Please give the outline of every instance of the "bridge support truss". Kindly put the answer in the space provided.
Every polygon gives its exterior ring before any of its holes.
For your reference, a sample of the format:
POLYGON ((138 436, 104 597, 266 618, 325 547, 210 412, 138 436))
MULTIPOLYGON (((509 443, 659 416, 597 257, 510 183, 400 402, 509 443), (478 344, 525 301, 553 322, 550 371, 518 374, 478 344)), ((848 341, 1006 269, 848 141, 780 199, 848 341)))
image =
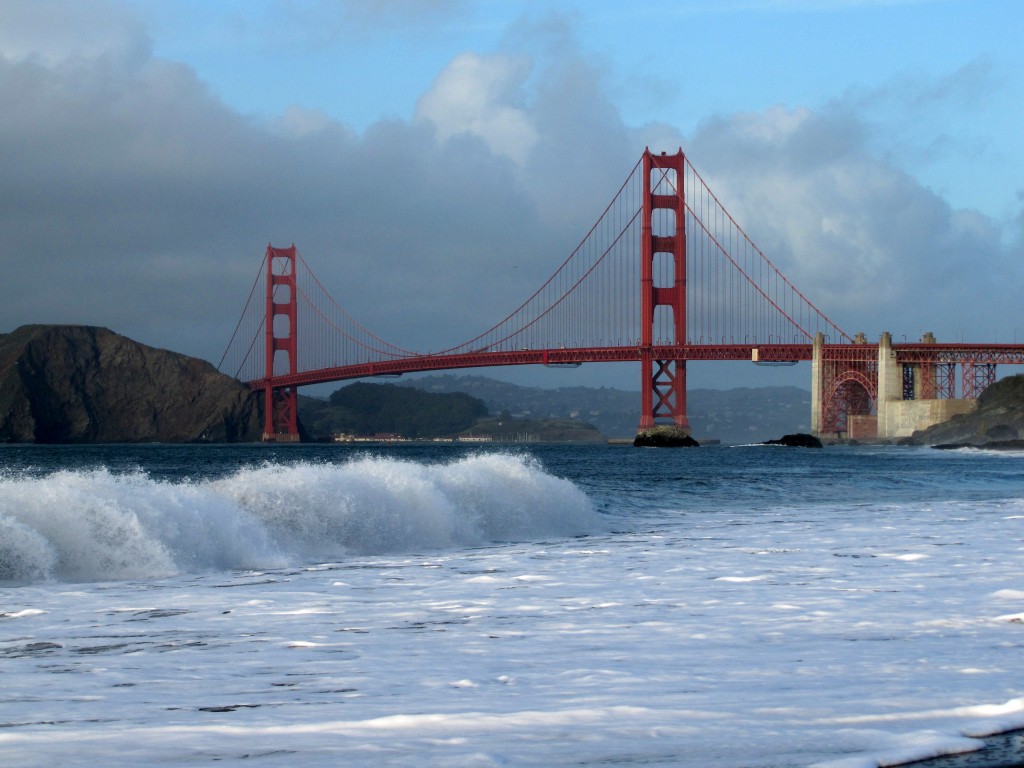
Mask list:
POLYGON ((686 340, 686 256, 684 178, 684 156, 681 150, 674 155, 654 155, 646 149, 642 161, 641 282, 641 410, 640 429, 652 428, 658 419, 671 419, 676 426, 688 432, 690 428, 686 405, 686 361, 683 350, 686 340), (672 313, 672 325, 674 336, 670 344, 680 351, 677 356, 658 358, 653 351, 655 315, 658 306, 668 307, 672 313), (671 278, 668 285, 655 285, 655 263, 658 256, 672 260, 671 278))
POLYGON ((823 335, 818 333, 814 341, 812 356, 812 431, 820 437, 874 437, 876 426, 872 413, 879 398, 879 392, 888 382, 879 373, 877 346, 867 344, 861 335, 854 344, 826 346, 823 335))
POLYGON ((977 399, 984 390, 996 381, 996 365, 992 363, 983 363, 965 362, 962 367, 962 396, 966 399, 977 399))
POLYGON ((297 312, 296 247, 275 248, 268 244, 266 256, 266 293, 265 366, 267 385, 265 389, 265 425, 263 435, 263 441, 294 442, 299 440, 297 398, 296 386, 276 387, 269 384, 273 379, 279 355, 284 357, 287 370, 279 372, 294 375, 298 372, 297 353, 297 312))
POLYGON ((877 344, 868 344, 861 334, 853 345, 827 345, 820 334, 815 340, 812 356, 812 431, 822 438, 898 439, 972 409, 981 392, 996 381, 996 364, 1024 365, 1024 345, 942 344, 929 332, 918 342, 895 344, 887 331, 877 344), (960 394, 957 398, 957 365, 961 367, 960 394))

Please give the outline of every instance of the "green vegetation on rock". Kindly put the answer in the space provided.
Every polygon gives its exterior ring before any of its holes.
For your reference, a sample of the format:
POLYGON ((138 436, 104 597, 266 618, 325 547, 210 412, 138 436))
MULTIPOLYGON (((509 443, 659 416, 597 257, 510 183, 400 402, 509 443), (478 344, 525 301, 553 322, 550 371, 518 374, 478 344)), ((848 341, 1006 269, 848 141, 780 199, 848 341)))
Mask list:
POLYGON ((357 436, 395 435, 413 439, 472 437, 488 439, 498 442, 604 442, 607 438, 593 426, 577 419, 512 417, 507 410, 490 416, 487 406, 479 399, 460 392, 433 392, 400 385, 356 382, 337 390, 326 401, 303 397, 299 403, 300 420, 313 438, 322 440, 345 434, 357 436))
POLYGON ((432 394, 409 388, 386 384, 374 384, 357 382, 335 391, 326 402, 303 397, 300 404, 300 417, 307 430, 314 436, 323 438, 338 434, 372 435, 386 433, 412 438, 455 436, 471 428, 478 419, 487 415, 487 409, 482 401, 461 393, 432 394))
MULTIPOLYGON (((536 420, 567 419, 592 425, 606 437, 634 439, 640 416, 640 392, 603 387, 568 386, 545 388, 521 386, 478 375, 435 374, 403 381, 397 385, 436 393, 460 391, 481 399, 492 414, 507 412, 514 418, 536 420)), ((726 390, 692 389, 688 391, 688 414, 693 436, 700 442, 717 439, 724 443, 755 443, 790 433, 810 431, 811 393, 806 390, 790 386, 740 387, 726 390)), ((752 369, 738 363, 735 369, 738 382, 748 382, 752 369)), ((565 381, 572 381, 572 372, 567 370, 565 381)))

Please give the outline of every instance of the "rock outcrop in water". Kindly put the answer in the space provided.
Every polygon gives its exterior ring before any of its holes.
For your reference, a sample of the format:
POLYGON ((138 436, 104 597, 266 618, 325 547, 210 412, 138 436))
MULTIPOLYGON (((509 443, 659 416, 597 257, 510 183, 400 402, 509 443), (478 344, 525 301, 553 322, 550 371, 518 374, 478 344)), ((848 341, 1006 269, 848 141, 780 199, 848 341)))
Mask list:
POLYGON ((945 447, 958 447, 965 446, 1003 448, 1014 448, 1015 441, 1024 440, 1024 374, 1003 378, 984 390, 978 399, 977 407, 970 413, 958 415, 947 421, 916 432, 905 442, 918 445, 941 445, 945 447))
POLYGON ((220 374, 209 362, 140 344, 102 327, 33 325, 0 336, 0 442, 77 443, 166 442, 227 442, 260 440, 262 432, 262 410, 260 397, 233 378, 220 374))
POLYGON ((779 445, 791 447, 822 448, 823 444, 818 438, 810 434, 803 433, 786 434, 782 438, 765 441, 763 445, 779 445))
POLYGON ((699 443, 687 432, 679 427, 672 425, 657 425, 657 426, 639 431, 633 441, 634 447, 698 447, 699 443))

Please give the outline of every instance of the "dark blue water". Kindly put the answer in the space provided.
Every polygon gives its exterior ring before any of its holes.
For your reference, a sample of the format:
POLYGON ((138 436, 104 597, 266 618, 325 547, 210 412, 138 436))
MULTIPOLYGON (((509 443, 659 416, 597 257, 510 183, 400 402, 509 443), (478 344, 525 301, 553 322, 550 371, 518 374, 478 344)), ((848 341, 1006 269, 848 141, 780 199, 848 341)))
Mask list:
POLYGON ((339 465, 369 456, 420 465, 448 464, 470 456, 497 453, 529 457, 554 476, 567 479, 584 491, 602 513, 625 518, 646 517, 667 509, 701 512, 767 509, 841 503, 846 505, 959 500, 966 501, 1014 497, 1024 493, 1024 454, 974 451, 939 451, 929 448, 842 446, 820 450, 753 446, 666 450, 597 445, 461 446, 411 443, 386 446, 358 446, 329 444, 275 445, 201 445, 0 446, 0 471, 7 479, 45 476, 60 471, 84 472, 104 469, 114 474, 141 473, 157 482, 184 483, 219 480, 245 469, 303 464, 339 465))
POLYGON ((367 455, 420 463, 443 463, 478 454, 497 452, 535 457, 550 472, 569 479, 595 494, 635 506, 656 502, 670 492, 675 497, 703 502, 772 506, 780 503, 948 499, 979 499, 1024 492, 1024 452, 940 451, 931 448, 839 446, 819 450, 761 446, 709 447, 676 450, 638 449, 624 446, 545 444, 476 446, 413 444, 355 446, 343 444, 257 445, 122 445, 72 446, 0 445, 0 471, 8 475, 39 476, 62 470, 89 470, 104 468, 117 473, 141 471, 153 478, 172 482, 221 478, 246 467, 303 462, 336 464, 367 455))

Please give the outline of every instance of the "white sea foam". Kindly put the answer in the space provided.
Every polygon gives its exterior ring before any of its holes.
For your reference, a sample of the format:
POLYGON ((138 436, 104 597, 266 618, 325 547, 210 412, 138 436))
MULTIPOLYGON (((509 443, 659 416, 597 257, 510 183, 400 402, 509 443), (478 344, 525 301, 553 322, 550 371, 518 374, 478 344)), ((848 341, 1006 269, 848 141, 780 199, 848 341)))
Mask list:
MULTIPOLYGON (((110 516, 110 532, 154 544, 180 576, 81 584, 0 584, 0 765, 9 768, 163 765, 396 766, 698 765, 702 768, 766 768, 784 765, 867 768, 978 748, 988 734, 1024 726, 1024 694, 1017 671, 1024 634, 1024 587, 1020 584, 1023 465, 979 457, 878 448, 799 453, 714 451, 680 454, 570 448, 536 448, 548 467, 590 490, 598 516, 577 488, 526 460, 502 455, 450 462, 451 448, 405 452, 439 457, 437 464, 376 460, 252 467, 209 481, 166 483, 144 474, 89 474, 0 476, 1 542, 13 542, 23 568, 59 579, 68 538, 85 531, 38 524, 60 498, 83 518, 110 516), (769 470, 777 475, 771 495, 737 499, 736 485, 766 486, 769 470), (259 560, 283 560, 285 567, 224 570, 217 564, 259 560), (590 529, 595 534, 579 541, 564 535, 590 529), (751 467, 751 454, 773 456, 751 467)), ((198 451, 200 458, 225 460, 352 455, 331 445, 321 450, 198 451)), ((178 468, 191 451, 153 451, 178 468)))
POLYGON ((169 483, 155 480, 143 473, 115 474, 106 470, 57 472, 44 477, 0 476, 0 580, 22 582, 45 580, 74 581, 146 578, 186 572, 277 566, 297 560, 337 559, 349 554, 395 553, 481 545, 491 542, 569 536, 593 530, 598 518, 586 496, 572 483, 547 474, 533 459, 492 453, 443 464, 426 464, 382 458, 362 458, 340 464, 304 463, 246 468, 218 481, 169 483))

